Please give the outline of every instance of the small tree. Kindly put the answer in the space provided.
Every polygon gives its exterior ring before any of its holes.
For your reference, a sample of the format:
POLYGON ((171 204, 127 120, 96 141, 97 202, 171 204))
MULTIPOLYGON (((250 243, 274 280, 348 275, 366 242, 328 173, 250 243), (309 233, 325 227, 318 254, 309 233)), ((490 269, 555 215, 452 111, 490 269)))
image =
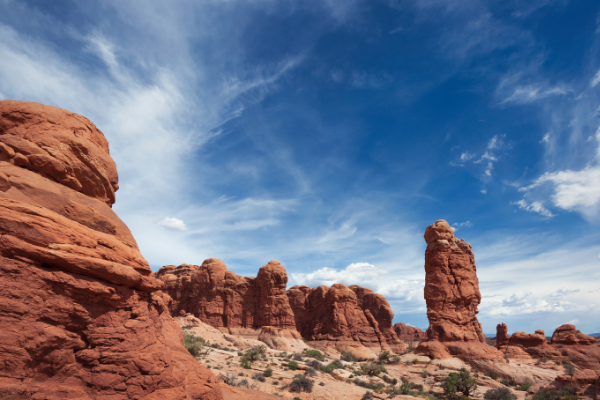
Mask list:
POLYGON ((188 333, 184 333, 184 346, 188 351, 189 353, 195 357, 200 356, 205 346, 210 346, 210 342, 199 336, 197 336, 192 332, 188 333))
POLYGON ((450 400, 460 399, 458 398, 462 397, 456 394, 461 392, 463 397, 469 398, 471 391, 475 390, 477 386, 476 380, 472 378, 467 370, 463 368, 460 372, 456 373, 450 373, 442 385, 445 395, 450 400))
POLYGON ((304 392, 311 393, 314 385, 314 381, 303 375, 297 373, 290 384, 290 392, 304 392))
POLYGON ((265 370, 263 373, 264 376, 267 377, 271 377, 273 372, 273 371, 270 367, 266 369, 265 370))

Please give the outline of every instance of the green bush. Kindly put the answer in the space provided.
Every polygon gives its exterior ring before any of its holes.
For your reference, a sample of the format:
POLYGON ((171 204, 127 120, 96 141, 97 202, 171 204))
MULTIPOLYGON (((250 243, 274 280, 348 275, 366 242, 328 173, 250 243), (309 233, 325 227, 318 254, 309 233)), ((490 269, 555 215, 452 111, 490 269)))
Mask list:
POLYGON ((361 364, 360 369, 361 367, 361 372, 369 376, 376 376, 380 374, 381 373, 387 373, 387 371, 383 365, 381 364, 367 363, 361 364))
POLYGON ((322 366, 322 363, 318 361, 313 359, 314 360, 308 360, 310 361, 306 362, 307 366, 311 367, 317 370, 320 370, 322 366))
POLYGON ((357 357, 352 353, 350 352, 342 352, 341 354, 341 358, 339 358, 343 361, 349 362, 353 362, 357 361, 357 357))
POLYGON ((477 388, 476 380, 471 377, 469 373, 466 369, 461 369, 461 371, 457 373, 450 373, 445 379, 442 385, 446 398, 450 400, 460 399, 462 397, 456 393, 461 393, 464 397, 468 398, 473 390, 477 388))
POLYGON ((426 378, 430 375, 426 368, 427 367, 424 367, 420 374, 422 378, 426 378))
POLYGON ((528 391, 531 387, 531 382, 527 381, 525 381, 525 382, 521 384, 519 389, 523 391, 528 391))
POLYGON ((534 400, 578 400, 576 393, 579 389, 575 387, 567 387, 559 391, 547 389, 542 389, 531 399, 534 400))
POLYGON ((250 369, 252 368, 251 363, 248 359, 243 358, 240 363, 241 366, 246 369, 250 369))
POLYGON ((386 351, 381 352, 378 357, 379 364, 380 363, 386 363, 389 361, 390 357, 390 352, 386 350, 386 351))
POLYGON ((210 346, 210 342, 199 336, 194 336, 196 335, 192 332, 188 333, 184 333, 184 346, 192 356, 196 357, 200 355, 202 350, 206 346, 210 346))
POLYGON ((298 368, 298 363, 295 361, 290 361, 288 364, 289 369, 293 370, 297 370, 298 368))
POLYGON ((498 378, 498 374, 496 372, 492 371, 489 371, 485 373, 485 376, 487 376, 495 380, 499 379, 498 378))
POLYGON ((256 372, 255 374, 254 372, 253 379, 256 380, 257 380, 261 382, 265 382, 266 380, 266 378, 260 372, 256 372))
POLYGON ((305 356, 308 357, 314 358, 319 360, 322 361, 324 360, 324 356, 320 351, 313 349, 306 349, 305 352, 305 356))
POLYGON ((316 376, 317 375, 317 371, 313 368, 312 367, 308 367, 306 371, 305 370, 305 375, 312 377, 316 376))
POLYGON ((388 363, 392 365, 396 365, 400 363, 401 359, 397 354, 389 359, 388 363))
POLYGON ((298 353, 294 353, 293 355, 293 359, 297 361, 303 361, 303 357, 302 355, 298 353))
POLYGON ((373 395, 373 393, 369 391, 367 391, 363 396, 361 399, 362 400, 369 400, 374 398, 373 395))
POLYGON ((496 388, 488 390, 484 395, 484 400, 516 400, 517 396, 511 392, 509 388, 504 387, 502 388, 496 388))
POLYGON ((314 381, 303 375, 297 373, 290 384, 290 392, 304 392, 311 393, 314 385, 314 381))
POLYGON ((270 367, 266 369, 263 373, 264 376, 267 377, 271 377, 273 372, 273 371, 270 367))

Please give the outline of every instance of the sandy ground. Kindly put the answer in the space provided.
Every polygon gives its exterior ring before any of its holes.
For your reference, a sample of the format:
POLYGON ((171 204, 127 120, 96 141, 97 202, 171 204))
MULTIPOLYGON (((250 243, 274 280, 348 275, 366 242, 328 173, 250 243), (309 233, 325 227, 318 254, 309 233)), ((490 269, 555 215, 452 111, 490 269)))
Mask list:
MULTIPOLYGON (((499 378, 495 380, 487 376, 481 371, 475 375, 475 369, 458 359, 432 360, 427 357, 415 355, 411 352, 401 355, 399 364, 384 364, 387 372, 375 377, 360 375, 360 365, 366 362, 343 362, 344 368, 336 369, 330 373, 319 371, 312 378, 314 385, 311 393, 300 393, 290 392, 289 385, 295 375, 304 373, 307 368, 306 363, 314 359, 305 356, 298 362, 298 370, 291 370, 288 365, 292 355, 267 347, 265 356, 251 364, 251 370, 241 367, 242 353, 254 346, 264 344, 256 340, 223 333, 216 329, 196 321, 192 327, 188 321, 178 321, 185 331, 210 340, 211 345, 218 344, 219 348, 206 347, 197 359, 201 364, 211 369, 222 381, 225 398, 230 400, 243 399, 275 398, 264 394, 287 398, 341 400, 361 399, 367 391, 373 392, 375 398, 390 398, 384 391, 395 386, 388 383, 398 379, 395 387, 399 387, 402 379, 423 387, 421 397, 441 396, 443 392, 441 385, 449 373, 465 368, 472 371, 472 375, 477 376, 478 387, 471 397, 477 400, 482 400, 485 392, 491 388, 504 387, 499 378), (355 378, 375 384, 382 382, 385 386, 383 390, 371 390, 352 383, 355 378), (233 378, 239 382, 245 379, 248 383, 249 389, 226 385, 226 377, 233 378), (268 368, 272 368, 272 376, 255 379, 268 368)), ((553 381, 556 376, 562 372, 562 368, 554 363, 537 363, 537 360, 508 360, 485 366, 490 369, 497 370, 519 382, 527 381, 531 383, 530 392, 553 381)), ((519 400, 524 400, 528 392, 510 387, 519 400)), ((410 395, 398 395, 394 398, 415 399, 410 395)), ((326 357, 322 364, 333 362, 334 358, 326 357)))

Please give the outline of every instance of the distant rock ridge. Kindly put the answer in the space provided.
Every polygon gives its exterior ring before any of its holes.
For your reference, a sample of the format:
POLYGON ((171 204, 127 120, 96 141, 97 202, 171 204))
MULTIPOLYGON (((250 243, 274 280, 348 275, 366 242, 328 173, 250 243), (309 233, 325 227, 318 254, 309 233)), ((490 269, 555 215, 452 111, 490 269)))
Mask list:
MULTIPOLYGON (((228 270, 223 262, 217 259, 206 259, 201 266, 190 265, 166 266, 160 269, 156 277, 164 282, 164 289, 173 299, 170 309, 173 315, 181 313, 190 313, 209 325, 237 334, 258 335, 258 331, 264 327, 269 327, 290 332, 276 334, 296 338, 302 337, 317 346, 327 345, 341 352, 353 346, 354 352, 362 352, 370 357, 382 349, 404 349, 392 326, 393 312, 385 298, 369 289, 353 285, 348 287, 341 284, 311 288, 304 286, 295 286, 286 291, 287 275, 284 267, 278 261, 272 261, 260 268, 256 278, 242 277, 228 270), (356 343, 372 350, 356 349, 356 343)), ((269 333, 274 330, 263 330, 263 335, 269 333)))
POLYGON ((555 361, 570 361, 582 368, 600 371, 600 347, 596 345, 596 338, 583 334, 572 324, 564 324, 555 330, 550 341, 546 340, 544 331, 538 330, 533 334, 527 334, 523 332, 516 332, 509 336, 506 324, 497 324, 497 348, 507 356, 518 359, 544 358, 555 361))
POLYGON ((424 236, 427 246, 425 253, 425 280, 424 295, 427 307, 427 316, 430 323, 427 333, 428 340, 421 343, 417 349, 420 353, 429 355, 434 358, 445 358, 452 355, 465 359, 502 359, 502 353, 485 343, 485 336, 476 316, 481 298, 473 251, 470 244, 456 238, 453 230, 445 220, 439 220, 427 227, 424 236))
POLYGON ((182 333, 168 311, 171 299, 159 290, 163 283, 155 278, 129 230, 111 208, 118 188, 117 169, 109 153, 107 140, 94 124, 82 116, 57 108, 29 102, 0 101, 0 399, 87 399, 222 399, 221 389, 214 374, 198 363, 184 348, 182 333))
POLYGON ((427 339, 427 332, 415 327, 405 325, 404 323, 396 323, 393 328, 397 335, 400 340, 411 341, 418 341, 427 339))

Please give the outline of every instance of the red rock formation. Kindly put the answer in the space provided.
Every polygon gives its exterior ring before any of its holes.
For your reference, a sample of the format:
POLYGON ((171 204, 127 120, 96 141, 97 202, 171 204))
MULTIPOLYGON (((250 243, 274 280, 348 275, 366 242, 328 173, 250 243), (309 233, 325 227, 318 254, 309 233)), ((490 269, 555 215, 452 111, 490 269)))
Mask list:
MULTIPOLYGON (((453 230, 445 220, 439 220, 427 228, 424 237, 427 244, 425 255, 425 269, 426 273, 424 295, 427 306, 427 314, 430 324, 427 333, 429 341, 441 341, 451 354, 466 358, 501 358, 501 354, 495 349, 485 344, 485 337, 476 316, 481 298, 478 286, 474 256, 470 244, 455 238, 453 230)), ((422 342, 417 350, 424 354, 432 353, 427 349, 432 345, 428 342, 422 342)))
POLYGON ((225 264, 217 259, 206 259, 201 266, 188 265, 162 267, 156 276, 165 283, 164 290, 174 299, 170 310, 175 316, 181 311, 192 313, 202 321, 214 327, 234 329, 239 328, 258 329, 264 326, 295 330, 294 316, 286 295, 287 274, 283 266, 278 261, 272 261, 260 268, 257 278, 245 278, 227 270, 225 264))
POLYGON ((400 340, 411 341, 418 341, 427 339, 427 333, 418 328, 410 326, 407 326, 403 323, 396 323, 393 328, 397 335, 400 340))
POLYGON ((544 330, 536 330, 534 334, 527 334, 523 332, 516 332, 510 337, 507 332, 509 328, 503 323, 497 325, 497 329, 496 344, 498 348, 509 345, 512 346, 529 347, 542 345, 547 343, 544 330))
POLYGON ((323 286, 311 289, 305 286, 295 286, 286 291, 294 312, 297 328, 304 338, 310 341, 357 342, 369 348, 401 350, 403 347, 400 343, 392 327, 393 313, 388 303, 383 296, 373 292, 369 289, 356 286, 347 287, 341 284, 336 284, 331 287, 323 286))
POLYGON ((575 326, 570 324, 564 324, 555 330, 552 336, 551 343, 553 344, 584 345, 591 345, 596 343, 596 338, 584 334, 577 330, 575 326))
POLYGON ((0 101, 0 276, 0 398, 23 399, 96 399, 103 398, 126 399, 190 399, 222 399, 221 391, 215 376, 191 357, 182 345, 182 333, 167 311, 171 299, 159 290, 162 283, 154 278, 129 230, 111 209, 118 186, 116 167, 109 154, 107 140, 89 120, 64 110, 35 103, 0 101))

